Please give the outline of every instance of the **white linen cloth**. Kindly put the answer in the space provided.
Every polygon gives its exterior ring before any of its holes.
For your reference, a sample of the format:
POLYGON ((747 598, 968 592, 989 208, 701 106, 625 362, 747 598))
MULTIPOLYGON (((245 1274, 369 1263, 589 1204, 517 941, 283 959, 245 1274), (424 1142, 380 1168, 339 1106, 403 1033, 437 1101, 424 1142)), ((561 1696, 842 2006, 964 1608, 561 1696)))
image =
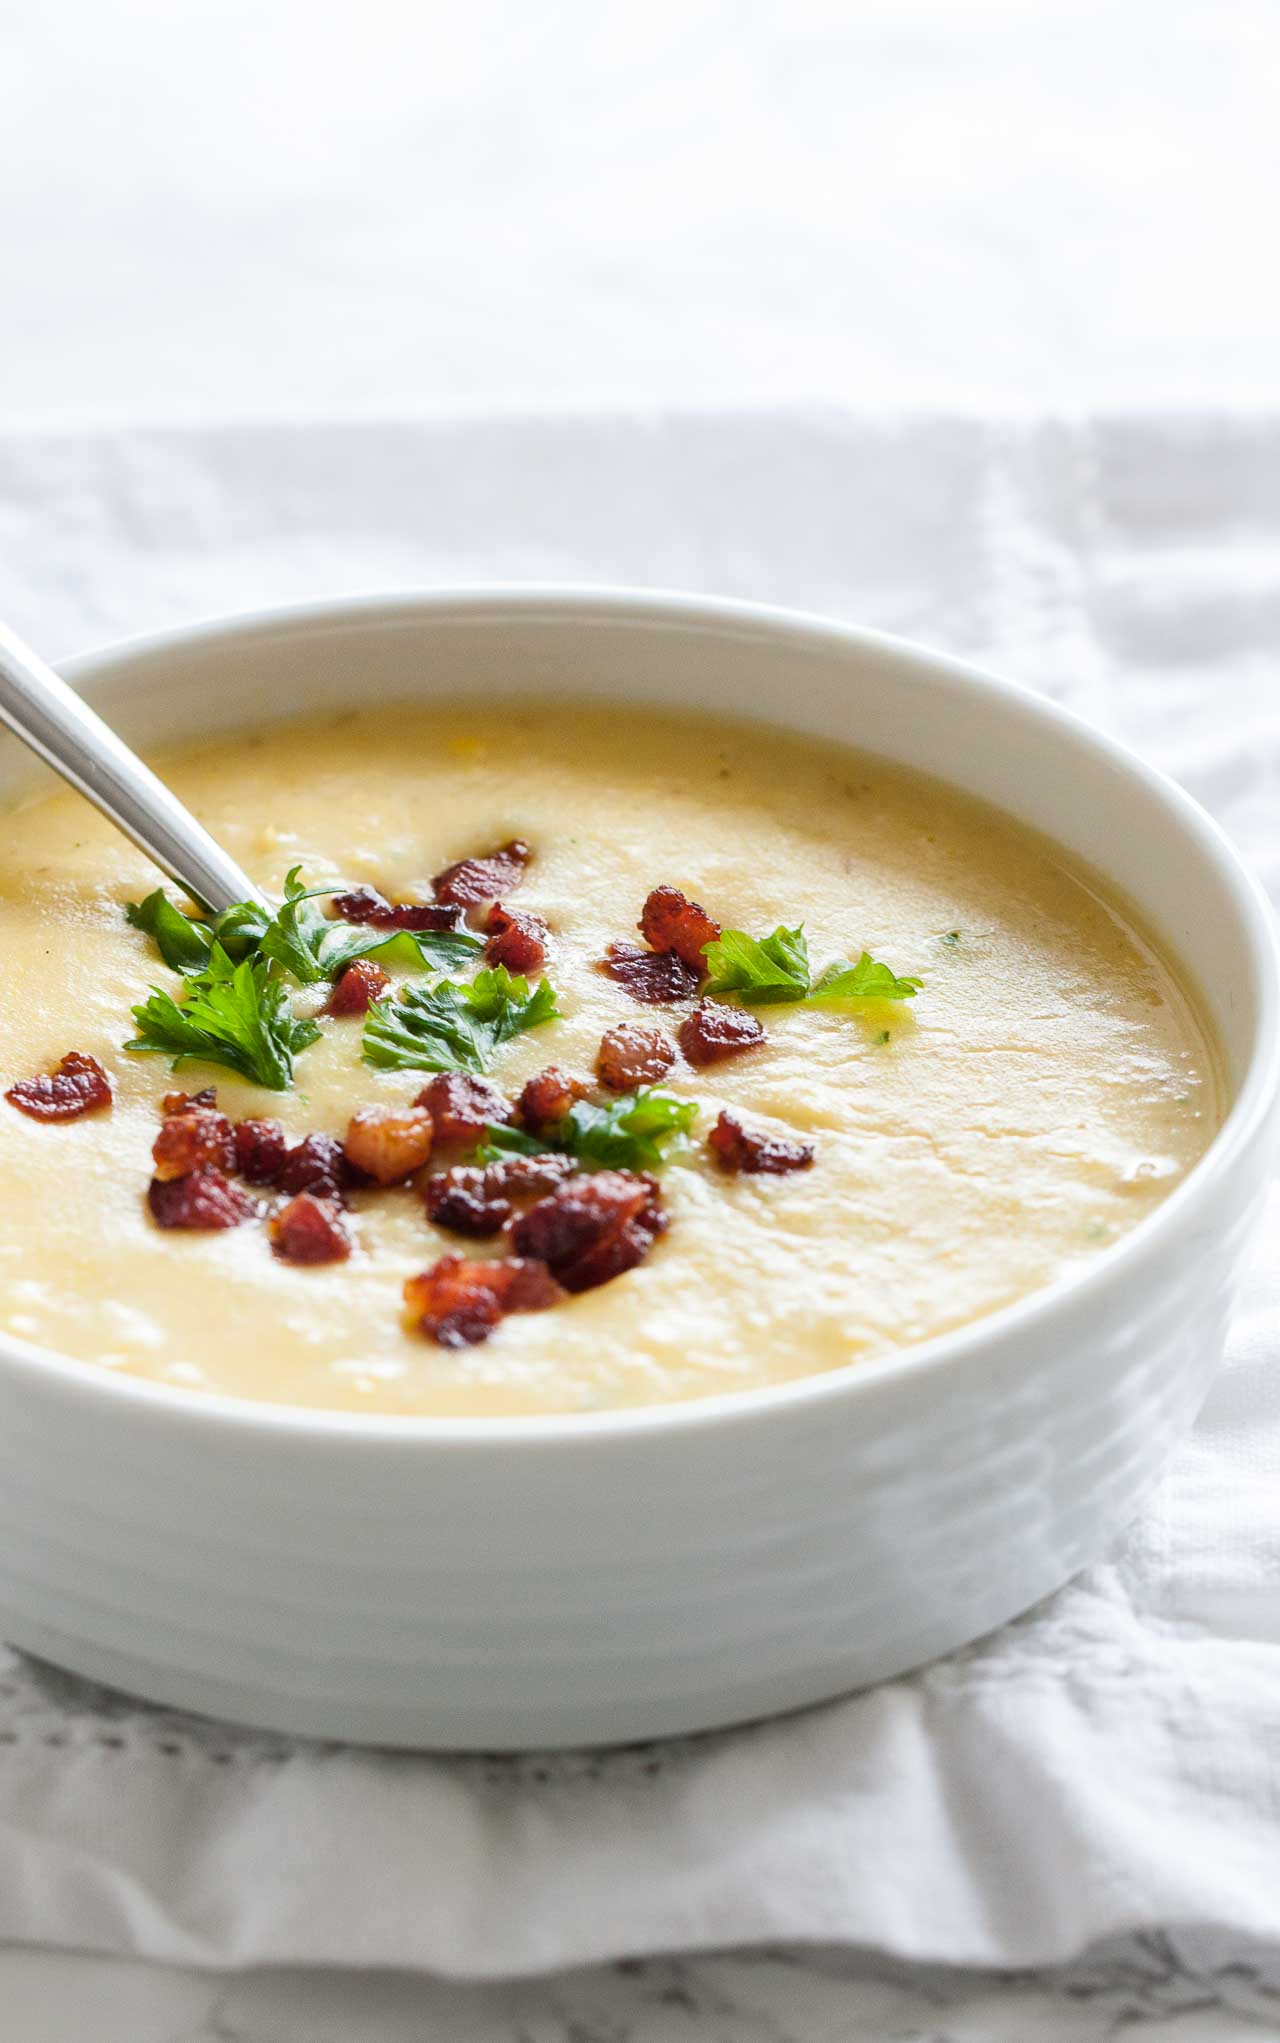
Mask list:
MULTIPOLYGON (((922 1674, 769 1725, 625 1752, 497 1759, 390 1756, 233 1730, 136 1704, 13 1656, 0 1669, 0 1936, 220 1965, 286 1961, 420 1966, 476 1977, 555 1967, 626 1953, 808 1938, 868 1946, 911 1960, 1019 1967, 1049 1963, 1131 1930, 1188 1927, 1237 1946, 1280 1943, 1280 1204, 1275 1196, 1223 1372, 1194 1433, 1131 1533, 1103 1561, 1017 1625, 922 1674)), ((975 655, 1093 716, 1175 774, 1217 814, 1280 891, 1280 416, 1202 413, 998 423, 969 418, 724 413, 0 435, 0 611, 53 653, 220 609, 374 587, 539 577, 695 587, 825 610, 975 655)))

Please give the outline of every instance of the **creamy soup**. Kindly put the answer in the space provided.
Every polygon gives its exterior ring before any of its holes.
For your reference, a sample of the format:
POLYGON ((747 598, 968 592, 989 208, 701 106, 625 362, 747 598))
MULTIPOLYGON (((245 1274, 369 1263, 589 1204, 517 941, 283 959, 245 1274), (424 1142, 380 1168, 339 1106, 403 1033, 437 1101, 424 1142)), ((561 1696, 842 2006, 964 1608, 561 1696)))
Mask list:
MULTIPOLYGON (((831 1006, 761 1005, 762 1044, 703 1070, 676 1060, 662 1089, 698 1106, 698 1121, 660 1173, 667 1230, 635 1269, 546 1310, 509 1314, 484 1342, 451 1349, 424 1338, 405 1315, 403 1282, 447 1252, 501 1254, 429 1224, 414 1183, 351 1194, 349 1260, 316 1268, 281 1261, 261 1220, 216 1232, 161 1230, 145 1202, 162 1094, 214 1085, 228 1115, 278 1117, 292 1141, 313 1130, 341 1135, 357 1108, 413 1101, 430 1073, 374 1070, 361 1059, 362 1022, 322 1019, 322 1040, 298 1054, 294 1089, 272 1093, 216 1068, 126 1052, 131 1009, 152 986, 181 987, 122 909, 157 885, 155 870, 76 796, 43 788, 0 819, 0 1032, 5 1084, 51 1068, 71 1048, 100 1058, 114 1087, 111 1108, 50 1126, 0 1104, 0 1327, 17 1336, 168 1384, 301 1405, 387 1413, 484 1414, 576 1412, 700 1397, 833 1369, 961 1327, 1100 1255, 1163 1200, 1206 1148, 1223 1112, 1216 1050, 1177 967, 1092 873, 994 810, 870 757, 744 723, 560 704, 486 704, 373 711, 261 730, 159 756, 156 766, 257 882, 278 895, 288 868, 421 901, 440 867, 518 836, 533 854, 512 906, 543 916, 552 934, 546 969, 562 1016, 503 1045, 487 1075, 509 1097, 549 1062, 590 1078, 603 1032, 626 1020, 673 1035, 690 1006, 640 1006, 598 967, 611 942, 637 943, 641 903, 661 883, 684 889, 726 928, 760 935, 803 923, 814 969, 861 952, 923 982, 915 998, 831 1006), (751 1131, 813 1146, 812 1167, 777 1176, 726 1172, 704 1139, 724 1107, 751 1131)), ((298 1012, 314 1012, 322 995, 295 993, 298 1012)))

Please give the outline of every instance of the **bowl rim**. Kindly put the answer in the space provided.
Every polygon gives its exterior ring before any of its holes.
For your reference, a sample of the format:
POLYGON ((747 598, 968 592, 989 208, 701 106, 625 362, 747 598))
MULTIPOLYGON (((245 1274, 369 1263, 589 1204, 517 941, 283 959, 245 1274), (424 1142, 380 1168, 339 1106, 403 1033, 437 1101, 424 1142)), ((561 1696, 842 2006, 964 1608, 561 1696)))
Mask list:
POLYGON ((869 1394, 887 1383, 928 1379, 992 1343, 1034 1334, 1059 1313, 1124 1287, 1134 1270, 1153 1259, 1190 1211, 1212 1209, 1217 1188, 1264 1128, 1280 1097, 1280 949, 1268 897, 1220 825, 1174 780, 1074 711, 984 667, 885 632, 782 606, 660 588, 518 582, 372 592, 215 615, 168 629, 121 638, 59 662, 59 670, 78 686, 124 663, 209 646, 354 625, 384 626, 426 615, 489 622, 495 617, 627 622, 778 639, 780 643, 875 655, 1038 720, 1048 733, 1080 742, 1161 802, 1226 885, 1252 952, 1259 992, 1256 1040, 1233 1104, 1205 1153, 1164 1201, 1093 1261, 972 1322, 914 1345, 776 1384, 601 1412, 512 1414, 493 1417, 363 1413, 270 1402, 157 1382, 0 1332, 0 1367, 69 1396, 98 1398, 153 1421, 246 1434, 423 1451, 434 1444, 474 1450, 659 1436, 733 1423, 769 1421, 780 1412, 809 1409, 869 1394))

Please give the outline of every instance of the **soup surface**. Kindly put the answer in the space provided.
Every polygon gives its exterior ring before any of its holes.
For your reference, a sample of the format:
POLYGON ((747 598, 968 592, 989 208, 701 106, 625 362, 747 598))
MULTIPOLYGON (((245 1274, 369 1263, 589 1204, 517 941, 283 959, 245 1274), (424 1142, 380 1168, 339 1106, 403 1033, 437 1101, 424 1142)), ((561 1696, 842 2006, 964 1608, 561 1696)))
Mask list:
POLYGON ((122 909, 157 885, 155 871, 76 796, 42 787, 0 819, 0 1026, 5 1084, 51 1067, 71 1048, 99 1057, 115 1088, 111 1109, 47 1127, 0 1103, 0 1327, 20 1337, 167 1383, 315 1407, 457 1415, 580 1411, 699 1397, 832 1369, 966 1324, 1101 1253, 1169 1194, 1215 1133, 1222 1105, 1215 1048, 1178 972, 1120 904, 1048 842, 970 799, 869 757, 743 723, 645 712, 491 703, 387 709, 261 730, 158 757, 157 767, 255 879, 278 894, 288 868, 423 900, 439 867, 518 836, 534 853, 516 902, 550 924, 549 977, 563 1016, 502 1046, 488 1076, 509 1096, 550 1062, 590 1075, 603 1031, 625 1020, 675 1033, 686 1007, 642 1007, 598 968, 608 943, 632 941, 645 895, 664 882, 693 895, 726 927, 761 935, 803 922, 815 967, 865 951, 923 982, 917 998, 840 1008, 759 1006, 764 1044, 702 1071, 677 1060, 663 1088, 698 1103, 698 1124, 661 1173, 668 1229, 639 1266, 550 1310, 512 1314, 480 1345, 445 1349, 415 1332, 402 1303, 403 1281, 449 1250, 493 1254, 430 1225, 412 1185, 352 1194, 350 1260, 308 1269, 278 1260, 260 1223, 210 1233, 161 1231, 145 1202, 162 1094, 214 1084, 229 1115, 277 1115, 293 1140, 314 1129, 340 1135, 358 1107, 411 1102, 430 1074, 377 1071, 361 1060, 361 1021, 325 1021, 323 1038, 298 1056, 294 1089, 270 1093, 222 1070, 125 1052, 132 1004, 179 983, 122 909), (704 1137, 725 1106, 752 1129, 813 1144, 813 1167, 786 1175, 728 1175, 710 1156, 704 1137))

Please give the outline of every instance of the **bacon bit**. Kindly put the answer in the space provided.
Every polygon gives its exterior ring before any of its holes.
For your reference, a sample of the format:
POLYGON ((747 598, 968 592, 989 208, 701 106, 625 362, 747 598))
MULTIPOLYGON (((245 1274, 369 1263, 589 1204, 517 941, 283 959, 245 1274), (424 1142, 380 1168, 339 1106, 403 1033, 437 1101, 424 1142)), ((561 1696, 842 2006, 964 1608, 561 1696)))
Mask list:
POLYGON ((505 1123, 511 1119, 511 1108, 505 1097, 483 1079, 458 1072, 438 1073, 413 1101, 413 1107, 427 1110, 434 1122, 436 1145, 472 1145, 479 1139, 488 1125, 505 1123))
POLYGON ((209 1166, 180 1177, 170 1179, 152 1178, 148 1190, 148 1204, 154 1222, 162 1229, 219 1230, 231 1228, 256 1215, 259 1209, 251 1195, 230 1181, 218 1167, 209 1166))
POLYGON ((459 1166, 429 1176, 422 1190, 428 1218, 435 1224, 450 1231, 482 1239, 498 1232, 512 1219, 515 1204, 542 1197, 576 1172, 577 1162, 570 1156, 550 1152, 536 1156, 510 1156, 485 1167, 459 1166))
POLYGON ((517 1104, 517 1117, 521 1124, 535 1134, 544 1134, 562 1122, 575 1102, 588 1096, 590 1088, 587 1083, 572 1076, 560 1067, 552 1065, 532 1077, 526 1082, 517 1104))
POLYGON ((423 931, 454 931, 460 926, 461 910, 438 903, 392 903, 372 887, 362 887, 351 892, 334 897, 334 906, 340 919, 361 925, 423 931))
POLYGON ((63 1057, 52 1075, 44 1074, 17 1082, 4 1093, 9 1102, 30 1117, 47 1122, 68 1121, 112 1104, 112 1088, 102 1064, 92 1055, 71 1051, 63 1057))
POLYGON ((542 1310, 560 1301, 565 1295, 542 1262, 517 1258, 495 1262, 473 1262, 455 1251, 440 1258, 430 1269, 406 1281, 404 1298, 420 1332, 445 1348, 469 1346, 487 1339, 506 1312, 542 1310))
POLYGON ((269 1222, 268 1230, 273 1252, 283 1260, 300 1265, 316 1265, 346 1260, 351 1254, 351 1241, 338 1207, 328 1200, 303 1192, 291 1199, 269 1222))
POLYGON ((335 1138, 320 1134, 311 1134, 285 1152, 276 1180, 281 1190, 291 1195, 308 1192, 320 1200, 331 1200, 340 1205, 344 1203, 344 1191, 351 1178, 342 1145, 335 1138))
POLYGON ((237 1160, 236 1143, 229 1118, 215 1108, 189 1104, 183 1109, 166 1117, 152 1147, 156 1178, 163 1181, 176 1179, 207 1166, 215 1166, 223 1172, 234 1171, 237 1160))
POLYGON ((434 877, 432 885, 437 900, 466 910, 490 901, 496 901, 520 884, 532 856, 530 846, 518 839, 514 839, 489 854, 462 860, 446 868, 434 877))
POLYGON ((360 925, 378 923, 392 912, 392 904, 376 889, 365 885, 356 889, 333 897, 332 905, 339 918, 360 925))
POLYGON ((646 898, 638 928, 655 951, 675 954, 702 978, 708 973, 703 947, 721 936, 721 925, 699 904, 689 899, 678 889, 665 885, 654 888, 646 898))
POLYGON ((808 1168, 813 1164, 814 1146, 748 1131, 731 1111, 722 1110, 707 1139, 709 1149, 722 1168, 733 1173, 766 1174, 780 1175, 808 1168))
POLYGON ((216 1087, 210 1086, 193 1095, 182 1091, 175 1091, 162 1096, 162 1114, 166 1117, 202 1109, 215 1107, 217 1098, 216 1087))
POLYGON ((324 1011, 335 1017, 343 1018, 365 1015, 373 1001, 378 1000, 391 982, 389 973, 369 959, 360 959, 349 965, 335 982, 324 1011))
POLYGON ((536 1155, 511 1155, 489 1165, 487 1175, 493 1186, 512 1200, 536 1198, 548 1193, 578 1170, 577 1160, 570 1155, 554 1152, 547 1152, 536 1155))
POLYGON ((513 1257, 500 1265, 505 1274, 504 1310, 508 1312, 544 1310, 565 1301, 567 1293, 555 1279, 545 1264, 538 1259, 513 1257))
POLYGON ((682 1024, 678 1033, 680 1046, 690 1064, 702 1066, 722 1061, 758 1046, 765 1041, 765 1033, 759 1019, 744 1009, 704 999, 682 1024))
POLYGON ((659 952, 617 942, 610 944, 600 969, 617 982, 638 1002, 649 1005, 660 1005, 690 1000, 696 995, 703 973, 689 966, 674 952, 659 952))
POLYGON ((495 902, 484 925, 489 937, 484 952, 488 964, 505 966, 513 974, 527 976, 541 969, 545 961, 549 932, 545 919, 531 913, 514 913, 495 902))
POLYGON ((428 1270, 406 1281, 403 1295, 420 1333, 445 1348, 459 1348, 485 1341, 501 1321, 503 1310, 498 1289, 489 1279, 502 1265, 469 1262, 458 1252, 445 1255, 428 1270))
POLYGON ((602 1038, 596 1061, 596 1070, 602 1084, 610 1090, 621 1093, 658 1082, 670 1069, 676 1058, 675 1047, 660 1030, 633 1023, 622 1023, 608 1031, 602 1038))
POLYGON ((626 1171, 604 1171, 573 1177, 517 1220, 512 1239, 518 1252, 542 1260, 568 1292, 578 1293, 602 1284, 638 1265, 668 1222, 659 1205, 656 1182, 650 1177, 626 1171))
POLYGON ((289 1147, 281 1122, 274 1119, 245 1119, 235 1124, 234 1133, 237 1169, 245 1179, 254 1184, 272 1184, 277 1180, 284 1163, 289 1147))
POLYGON ((497 1233, 512 1218, 513 1206, 494 1182, 489 1170, 477 1167, 455 1166, 449 1170, 431 1175, 422 1187, 428 1220, 443 1229, 470 1237, 483 1238, 497 1233))
POLYGON ((434 1131, 431 1113, 419 1107, 401 1112, 374 1106, 359 1110, 349 1121, 344 1147, 346 1162, 384 1186, 404 1180, 428 1161, 431 1151, 434 1131))

